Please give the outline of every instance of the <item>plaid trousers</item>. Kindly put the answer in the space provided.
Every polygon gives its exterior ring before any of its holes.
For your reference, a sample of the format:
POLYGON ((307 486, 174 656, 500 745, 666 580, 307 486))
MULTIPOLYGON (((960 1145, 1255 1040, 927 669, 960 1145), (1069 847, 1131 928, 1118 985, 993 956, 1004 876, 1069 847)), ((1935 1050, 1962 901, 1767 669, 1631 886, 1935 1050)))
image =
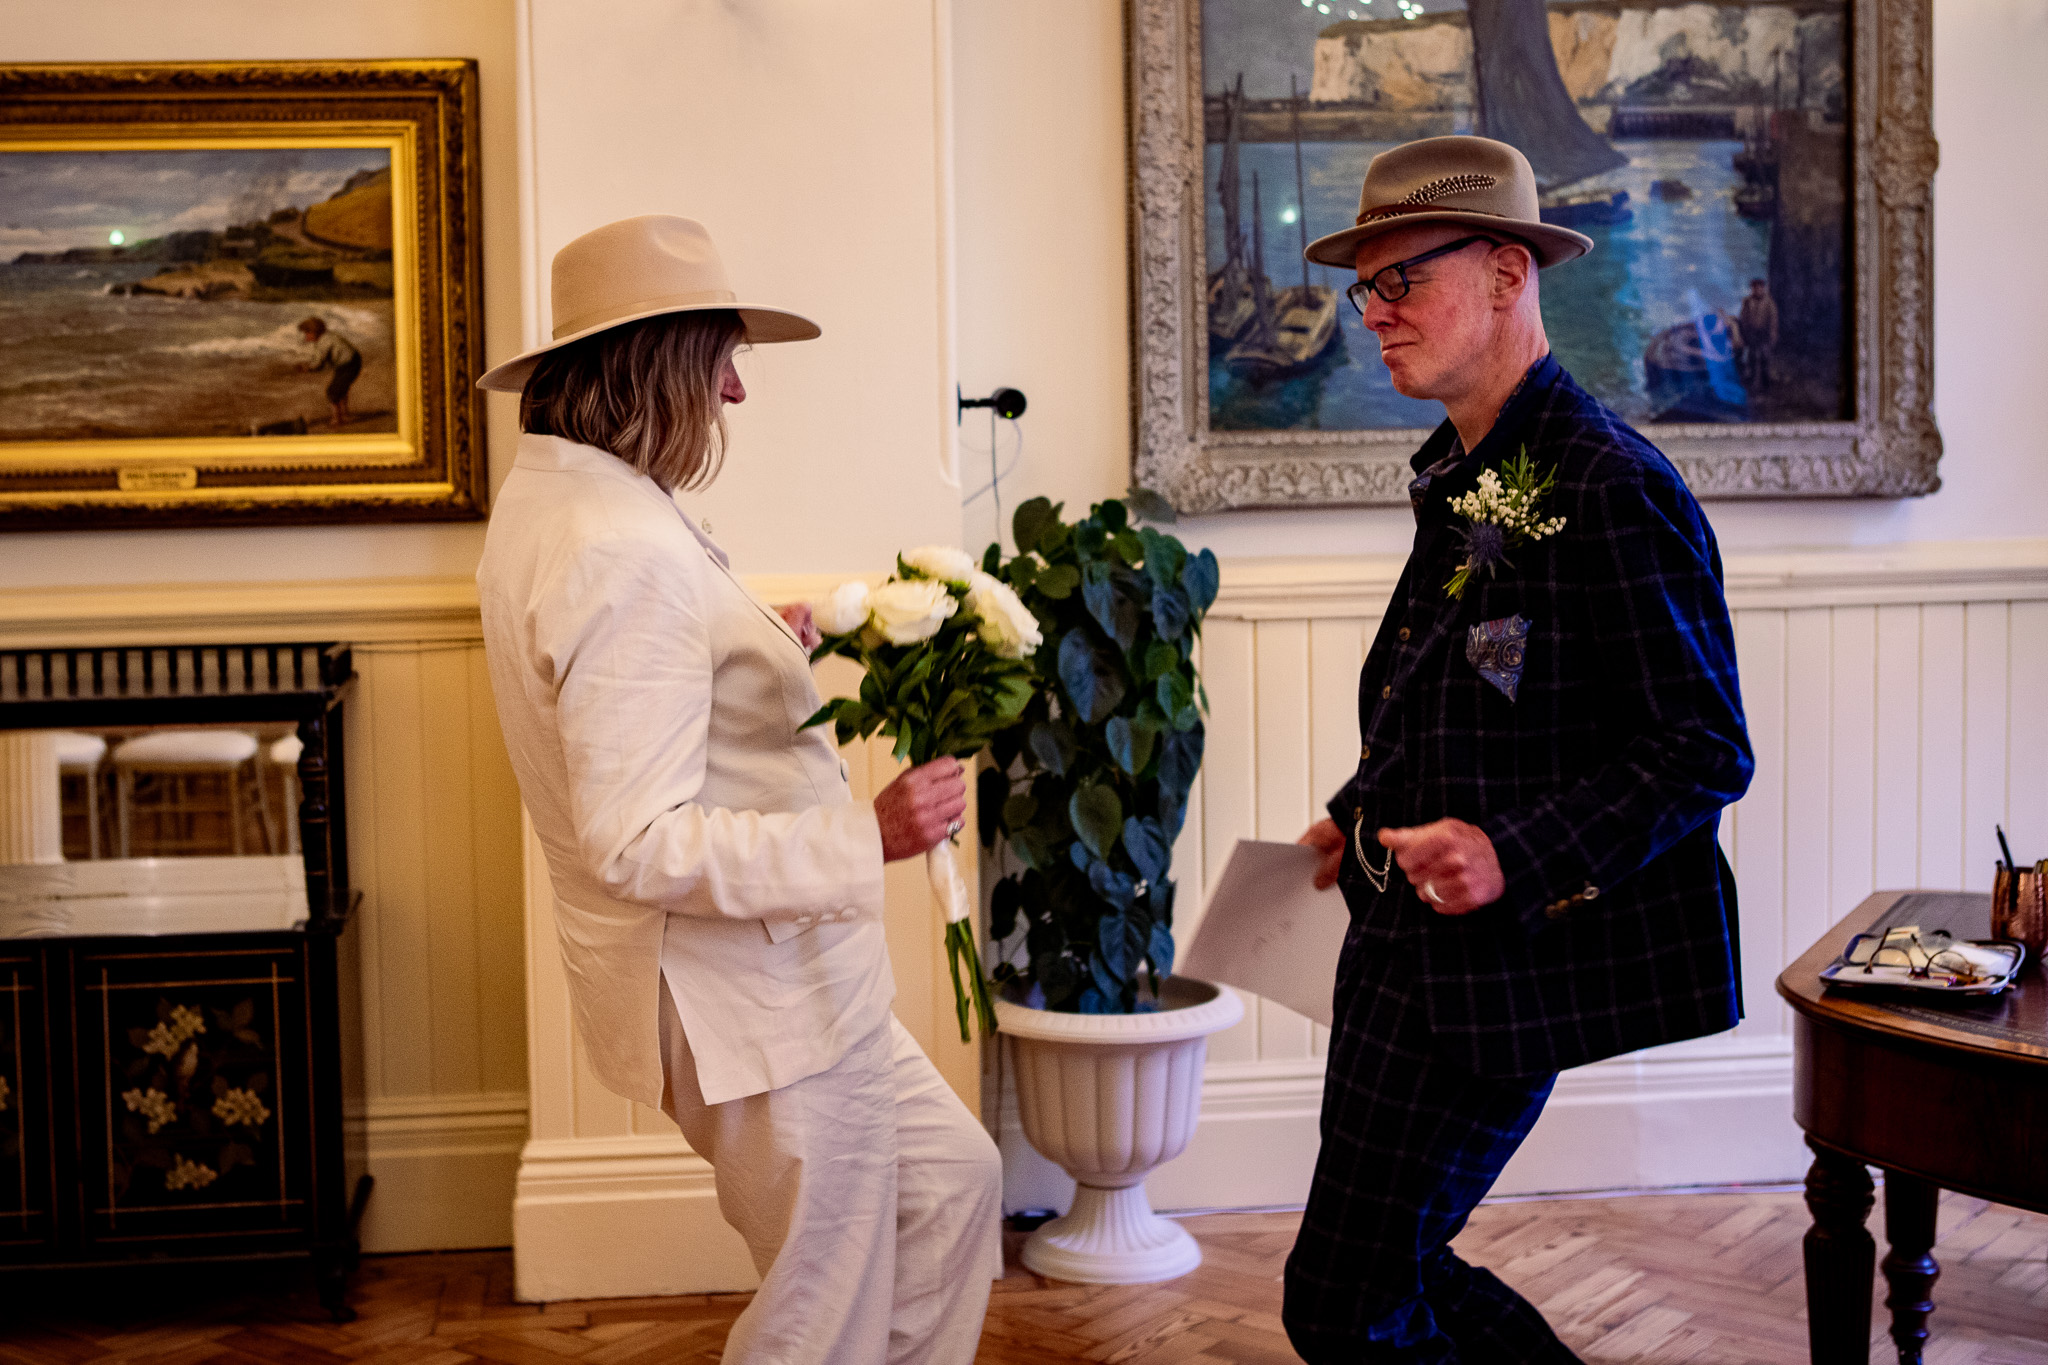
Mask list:
POLYGON ((1485 1078, 1434 1054, 1426 1002, 1416 984, 1411 948, 1354 923, 1340 955, 1321 1124, 1322 1144, 1300 1233, 1285 1270, 1284 1324, 1294 1347, 1310 1365, 1362 1365, 1366 1362, 1496 1362, 1507 1365, 1577 1362, 1535 1309, 1489 1271, 1466 1264, 1447 1247, 1537 1119, 1556 1076, 1485 1078))

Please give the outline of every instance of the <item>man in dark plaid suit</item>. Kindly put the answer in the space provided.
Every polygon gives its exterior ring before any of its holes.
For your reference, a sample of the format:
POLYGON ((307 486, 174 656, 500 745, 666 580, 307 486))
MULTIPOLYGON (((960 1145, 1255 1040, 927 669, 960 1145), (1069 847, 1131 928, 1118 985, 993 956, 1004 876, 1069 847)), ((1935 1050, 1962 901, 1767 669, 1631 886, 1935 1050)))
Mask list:
POLYGON ((1368 170, 1357 227, 1310 245, 1310 260, 1358 269, 1352 291, 1400 392, 1443 402, 1449 417, 1414 458, 1415 545, 1362 672, 1360 768, 1303 840, 1324 852, 1320 883, 1339 882, 1353 916, 1338 966, 1319 1159, 1299 1239, 1287 1265, 1284 1321, 1308 1362, 1575 1361, 1533 1306, 1447 1247, 1534 1123, 1561 1068, 1730 1027, 1739 1019, 1733 879, 1717 848, 1718 812, 1744 792, 1752 772, 1715 537, 1677 472, 1652 445, 1579 387, 1550 355, 1538 306, 1538 270, 1582 255, 1591 240, 1539 220, 1534 179, 1519 151, 1485 139, 1453 136, 1409 144, 1377 157, 1368 170), (1522 456, 1540 494, 1525 518, 1497 510, 1522 456))

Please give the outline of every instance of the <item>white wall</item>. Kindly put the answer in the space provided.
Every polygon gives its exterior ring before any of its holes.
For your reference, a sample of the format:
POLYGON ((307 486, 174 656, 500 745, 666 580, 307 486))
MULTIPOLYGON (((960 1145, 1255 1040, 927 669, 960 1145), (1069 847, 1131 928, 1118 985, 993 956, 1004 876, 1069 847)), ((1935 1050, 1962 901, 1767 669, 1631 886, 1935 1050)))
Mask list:
MULTIPOLYGON (((175 5, 132 5, 109 0, 37 0, 8 4, 0 30, 0 63, 360 59, 469 56, 480 64, 485 346, 493 356, 515 351, 519 334, 518 225, 514 154, 512 0, 372 0, 316 8, 251 0, 183 0, 175 5)), ((10 586, 337 579, 402 576, 469 576, 482 546, 483 523, 429 525, 102 532, 10 533, 0 537, 0 583, 10 586)), ((488 421, 493 490, 508 467, 515 409, 494 403, 488 421)))
POLYGON ((525 267, 544 296, 544 262, 572 236, 620 217, 659 211, 697 217, 708 225, 743 298, 803 311, 824 327, 820 341, 761 348, 741 361, 751 397, 730 415, 733 451, 713 489, 689 499, 742 569, 753 572, 856 571, 887 566, 898 548, 955 534, 957 494, 950 480, 952 348, 949 250, 945 6, 919 0, 854 5, 725 3, 721 0, 608 0, 603 6, 536 0, 530 6, 532 160, 525 169, 535 216, 525 267))
MULTIPOLYGON (((1102 0, 954 0, 961 373, 970 394, 1007 382, 1030 395, 1022 462, 1006 483, 1007 501, 1044 493, 1080 506, 1128 487, 1130 444, 1126 246, 1124 66, 1120 7, 1102 0)), ((2018 96, 2048 61, 2048 9, 2021 0, 1934 0, 1934 125, 1943 159, 1935 184, 1936 411, 1947 445, 1941 492, 1918 500, 1715 504, 1707 510, 1726 550, 2034 537, 2048 520, 2048 274, 2048 258, 2032 248, 2048 215, 2048 181, 2028 173, 2048 135, 2048 105, 2018 96)), ((1403 509, 1231 513, 1183 522, 1182 535, 1225 556, 1406 553, 1413 523, 1403 509)), ((979 509, 967 519, 971 542, 984 544, 993 527, 979 509)), ((971 417, 964 439, 987 444, 971 417)))

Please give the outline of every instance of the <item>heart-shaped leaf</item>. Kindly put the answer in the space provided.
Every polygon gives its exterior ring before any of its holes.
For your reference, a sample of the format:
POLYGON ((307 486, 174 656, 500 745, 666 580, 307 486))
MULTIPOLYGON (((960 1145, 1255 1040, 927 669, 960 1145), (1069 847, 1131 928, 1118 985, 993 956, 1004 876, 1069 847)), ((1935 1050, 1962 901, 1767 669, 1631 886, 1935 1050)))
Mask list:
POLYGON ((1204 745, 1204 729, 1198 724, 1186 730, 1168 733, 1164 738, 1157 778, 1162 806, 1169 800, 1184 803, 1200 766, 1204 745))
POLYGON ((1163 496, 1150 488, 1134 487, 1125 495, 1124 500, 1132 516, 1144 521, 1162 524, 1174 524, 1177 520, 1177 509, 1163 496))
POLYGON ((1184 797, 1170 797, 1162 791, 1158 803, 1158 821, 1169 840, 1176 839, 1184 826, 1186 814, 1186 801, 1184 797))
POLYGON ((1032 754, 1040 766, 1060 776, 1065 776, 1075 752, 1075 741, 1070 728, 1062 722, 1047 722, 1041 721, 1031 727, 1028 743, 1032 754))
POLYGON ((1160 678, 1155 686, 1155 696, 1158 706, 1170 718, 1175 716, 1192 702, 1192 691, 1186 676, 1177 671, 1160 678))
POLYGON ((1151 609, 1155 631, 1162 640, 1170 641, 1179 639, 1186 631, 1190 622, 1190 616, 1187 600, 1180 590, 1172 587, 1161 587, 1152 594, 1151 609))
POLYGON ((1147 527, 1138 531, 1144 550, 1144 564, 1147 574, 1155 584, 1161 587, 1173 586, 1179 582, 1188 558, 1185 548, 1176 538, 1147 527))
POLYGON ((1090 887, 1100 899, 1122 911, 1129 910, 1137 898, 1136 881, 1127 874, 1117 870, 1103 862, 1093 862, 1088 871, 1090 887))
POLYGON ((1172 852, 1171 843, 1157 821, 1148 818, 1132 817, 1125 820, 1121 831, 1125 851, 1140 874, 1149 882, 1156 882, 1165 877, 1170 868, 1172 852))
POLYGON ((1075 566, 1068 564, 1055 564, 1038 573, 1034 582, 1036 589, 1046 598, 1057 601, 1067 599, 1080 584, 1081 578, 1080 572, 1075 566))
POLYGON ((1114 790, 1103 784, 1090 784, 1077 789, 1069 803, 1069 817, 1080 840, 1097 858, 1107 860, 1116 844, 1124 817, 1122 803, 1114 790))
POLYGON ((1121 994, 1121 986, 1133 976, 1136 963, 1129 947, 1127 918, 1119 913, 1102 915, 1098 922, 1097 952, 1094 959, 1109 973, 1110 982, 1105 982, 1099 973, 1096 978, 1098 986, 1104 987, 1106 993, 1121 994))
POLYGON ((1019 792, 1006 797, 999 808, 1003 823, 1009 828, 1020 829, 1029 825, 1037 814, 1038 804, 1034 796, 1027 792, 1019 792))
POLYGON ((1058 659, 1058 670, 1061 683, 1084 724, 1095 724, 1112 713, 1127 691, 1121 669, 1115 658, 1098 649, 1083 630, 1072 630, 1062 639, 1058 659))
POLYGON ((1059 507, 1044 497, 1035 497, 1019 505, 1013 515, 1012 530, 1014 543, 1020 555, 1039 549, 1044 532, 1059 521, 1059 507))
POLYGON ((1114 639, 1121 648, 1128 649, 1135 643, 1139 622, 1139 609, 1132 597, 1115 579, 1109 566, 1098 562, 1088 565, 1084 573, 1082 589, 1084 602, 1090 614, 1107 635, 1114 639))
POLYGON ((1135 777, 1141 773, 1150 760, 1155 742, 1155 733, 1150 729, 1134 725, 1130 719, 1120 716, 1111 716, 1105 727, 1105 738, 1112 756, 1123 771, 1135 777))
POLYGON ((1205 548, 1195 555, 1190 556, 1181 576, 1181 585, 1195 614, 1199 618, 1215 602, 1220 582, 1219 565, 1213 552, 1205 548))
POLYGON ((1160 976, 1170 975, 1175 961, 1175 944, 1171 932, 1164 925, 1155 923, 1151 928, 1146 954, 1154 973, 1160 976))

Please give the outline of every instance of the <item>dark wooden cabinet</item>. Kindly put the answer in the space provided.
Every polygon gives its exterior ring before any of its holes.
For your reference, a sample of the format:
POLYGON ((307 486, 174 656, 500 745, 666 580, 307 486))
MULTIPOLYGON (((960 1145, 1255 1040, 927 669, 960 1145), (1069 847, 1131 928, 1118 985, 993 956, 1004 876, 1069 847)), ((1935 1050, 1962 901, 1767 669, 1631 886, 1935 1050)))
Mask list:
POLYGON ((48 1257, 57 1243, 55 1205, 57 1190, 48 1016, 50 1009, 43 954, 31 946, 0 942, 0 1264, 48 1257))
MULTIPOLYGON (((0 652, 0 728, 297 721, 304 901, 286 920, 224 932, 234 917, 190 890, 152 900, 149 935, 128 930, 116 896, 45 897, 0 884, 0 1277, 142 1265, 166 1260, 311 1259, 324 1305, 340 1320, 352 1316, 344 1301, 368 1179, 347 1166, 343 1116, 352 1103, 339 1032, 350 982, 339 968, 354 899, 346 886, 345 825, 340 776, 342 701, 351 676, 347 650, 329 645, 224 647, 202 668, 189 648, 139 652, 168 664, 151 677, 85 651, 0 652), (181 932, 175 901, 204 932, 181 932)), ((88 864, 9 871, 16 883, 39 876, 84 876, 88 864)), ((0 1284, 0 1324, 8 1297, 24 1286, 0 1284)))

